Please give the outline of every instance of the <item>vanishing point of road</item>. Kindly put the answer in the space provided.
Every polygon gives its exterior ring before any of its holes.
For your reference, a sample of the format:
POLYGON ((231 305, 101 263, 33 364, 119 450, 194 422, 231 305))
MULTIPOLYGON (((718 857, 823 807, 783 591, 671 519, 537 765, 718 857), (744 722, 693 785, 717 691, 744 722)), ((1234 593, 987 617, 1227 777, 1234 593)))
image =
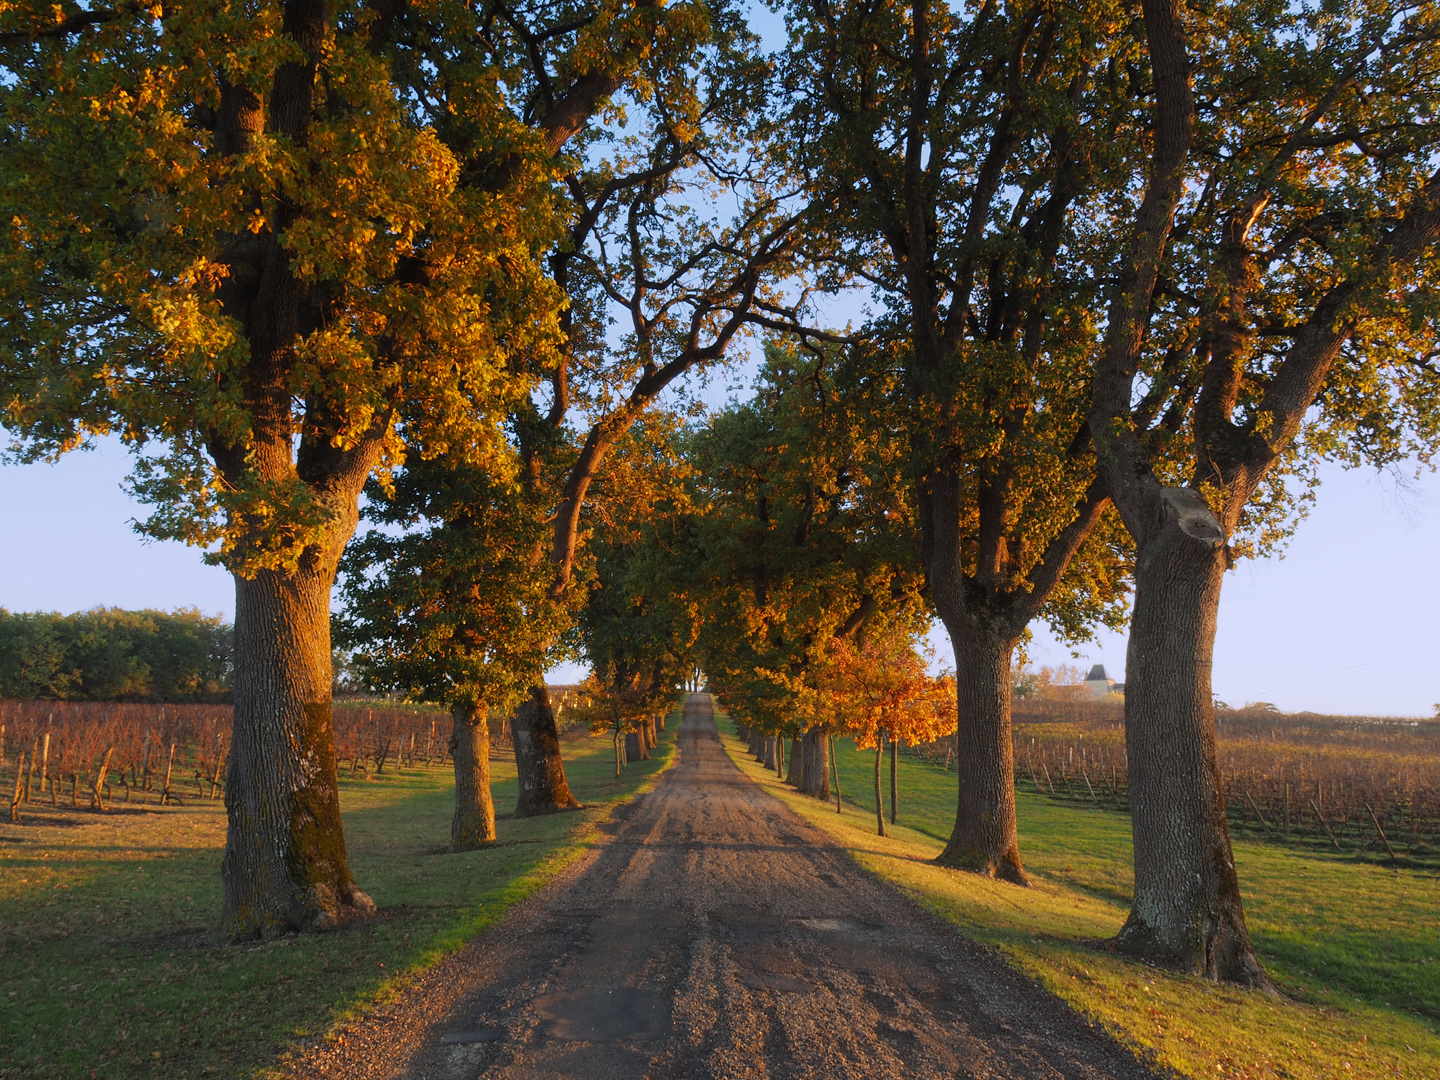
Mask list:
POLYGON ((292 1077, 429 1080, 576 1078, 871 1080, 951 1078, 1149 1078, 1155 1075, 1112 1039, 1002 961, 859 868, 840 848, 743 775, 721 746, 708 697, 694 694, 684 706, 677 763, 637 802, 596 856, 515 909, 476 942, 441 964, 410 991, 369 1017, 344 1042, 315 1049, 291 1064, 292 1077))

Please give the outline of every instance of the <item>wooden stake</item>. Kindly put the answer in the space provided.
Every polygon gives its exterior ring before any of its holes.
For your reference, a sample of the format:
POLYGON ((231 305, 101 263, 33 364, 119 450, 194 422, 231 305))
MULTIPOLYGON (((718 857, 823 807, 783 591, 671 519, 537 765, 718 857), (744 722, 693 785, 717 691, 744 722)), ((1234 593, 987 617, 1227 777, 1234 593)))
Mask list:
POLYGON ((1382 843, 1389 854, 1392 861, 1398 862, 1398 857, 1389 842, 1381 826, 1375 813, 1368 802, 1362 802, 1369 815, 1382 843))
POLYGON ((1265 828, 1267 835, 1271 830, 1269 823, 1259 809, 1257 804, 1247 789, 1244 792, 1245 798, 1249 801, 1252 808, 1265 828))
POLYGON ((104 812, 105 808, 103 797, 103 791, 114 749, 113 745, 109 745, 105 752, 100 769, 96 776, 92 791, 91 804, 91 809, 104 812))
POLYGON ((1339 850, 1340 846, 1336 837, 1330 826, 1314 801, 1310 799, 1309 804, 1316 817, 1335 848, 1339 850))
POLYGON ((169 755, 160 802, 162 806, 168 804, 171 797, 171 782, 176 745, 173 741, 170 745, 169 755))
POLYGON ((24 770, 24 753, 23 748, 17 756, 16 771, 14 786, 10 808, 10 821, 18 824, 21 820, 19 809, 22 799, 22 786, 24 770))
POLYGON ((37 736, 32 742, 25 782, 23 798, 24 802, 29 803, 31 799, 31 791, 34 779, 35 763, 39 742, 37 736))

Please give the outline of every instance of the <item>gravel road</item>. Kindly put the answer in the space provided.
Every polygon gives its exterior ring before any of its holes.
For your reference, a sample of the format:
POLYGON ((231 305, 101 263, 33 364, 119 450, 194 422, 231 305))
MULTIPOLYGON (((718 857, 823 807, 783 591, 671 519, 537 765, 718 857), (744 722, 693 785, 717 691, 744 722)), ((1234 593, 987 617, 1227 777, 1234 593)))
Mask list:
POLYGON ((444 1080, 547 1078, 892 1078, 1153 1078, 1134 1056, 1006 964, 861 870, 824 836, 744 777, 724 753, 707 698, 696 694, 685 705, 678 760, 650 794, 639 800, 594 857, 515 910, 479 940, 432 971, 414 990, 370 1017, 342 1043, 318 1048, 290 1064, 291 1076, 444 1080))

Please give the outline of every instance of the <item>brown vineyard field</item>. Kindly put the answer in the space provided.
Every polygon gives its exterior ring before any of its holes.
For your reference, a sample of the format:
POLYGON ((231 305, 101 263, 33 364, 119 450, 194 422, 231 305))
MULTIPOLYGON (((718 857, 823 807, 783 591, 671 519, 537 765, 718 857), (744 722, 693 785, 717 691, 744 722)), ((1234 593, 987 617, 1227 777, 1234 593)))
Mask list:
MULTIPOLYGON (((1321 849, 1385 863, 1440 867, 1440 721, 1273 712, 1268 710, 1222 710, 1217 713, 1217 757, 1233 834, 1261 841, 1321 849)), ((1017 786, 1073 804, 1128 810, 1127 760, 1120 704, 1043 700, 1015 701, 1013 734, 1017 786)), ((953 750, 953 739, 916 749, 924 757, 944 761, 953 750)))
MULTIPOLYGON (((26 701, 0 701, 0 778, 13 820, 26 814, 27 805, 106 807, 112 802, 175 805, 223 797, 232 713, 231 705, 26 701)), ((368 702, 337 702, 333 711, 338 767, 342 776, 357 773, 365 777, 446 760, 449 715, 437 709, 368 702)), ((497 740, 504 742, 504 724, 496 717, 491 726, 497 740)))

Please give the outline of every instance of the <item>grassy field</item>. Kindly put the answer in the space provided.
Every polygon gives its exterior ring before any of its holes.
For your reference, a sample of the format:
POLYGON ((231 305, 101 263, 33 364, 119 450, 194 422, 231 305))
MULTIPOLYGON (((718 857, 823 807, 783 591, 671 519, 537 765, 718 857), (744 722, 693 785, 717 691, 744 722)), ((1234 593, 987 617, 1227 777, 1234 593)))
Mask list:
POLYGON ((1123 924, 1132 887, 1129 822, 1119 812, 1082 809, 1022 790, 1017 797, 1022 852, 1036 885, 1028 890, 933 866, 954 819, 956 775, 941 766, 901 757, 900 826, 884 841, 875 835, 872 756, 842 742, 837 757, 845 811, 795 794, 749 757, 725 721, 726 746, 749 775, 838 840, 862 865, 897 884, 972 935, 1002 950, 1015 964, 1151 1058, 1189 1077, 1319 1078, 1398 1077, 1433 1080, 1440 1072, 1440 878, 1433 872, 1401 870, 1241 841, 1234 848, 1252 934, 1263 962, 1287 997, 1279 1000, 1223 987, 1117 957, 1096 946, 1123 924))
MULTIPOLYGON (((354 876, 382 909, 375 919, 331 934, 289 937, 245 947, 216 944, 211 932, 220 912, 218 866, 224 840, 224 810, 212 802, 183 807, 119 807, 107 815, 35 805, 27 823, 0 828, 0 1078, 255 1077, 289 1047, 323 1037, 371 1005, 398 992, 439 958, 468 940, 580 855, 615 806, 648 785, 673 757, 675 718, 652 761, 630 766, 616 779, 608 736, 566 738, 564 749, 569 780, 586 811, 498 823, 499 843, 491 849, 456 855, 447 852, 454 776, 441 766, 340 782, 345 828, 354 876)), ((516 801, 514 760, 494 762, 496 807, 504 814, 516 801)))

